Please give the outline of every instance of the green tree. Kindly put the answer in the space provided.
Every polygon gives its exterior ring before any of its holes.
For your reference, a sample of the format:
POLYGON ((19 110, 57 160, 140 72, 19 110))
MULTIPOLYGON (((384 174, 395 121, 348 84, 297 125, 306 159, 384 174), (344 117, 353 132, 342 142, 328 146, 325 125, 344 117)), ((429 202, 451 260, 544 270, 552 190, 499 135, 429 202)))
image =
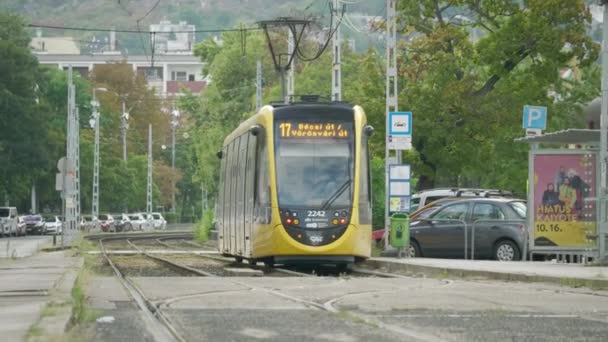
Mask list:
POLYGON ((566 90, 595 80, 590 73, 582 73, 581 78, 567 81, 560 79, 559 70, 569 67, 577 69, 586 68, 597 59, 597 47, 585 33, 585 23, 590 20, 590 15, 582 0, 528 0, 521 2, 506 0, 488 1, 466 0, 452 1, 447 3, 435 0, 409 0, 399 2, 398 19, 404 29, 400 33, 408 39, 400 41, 399 65, 402 82, 399 107, 414 111, 414 146, 416 151, 407 156, 415 166, 414 171, 420 179, 419 187, 426 188, 438 185, 467 185, 501 187, 524 193, 525 187, 527 146, 514 144, 513 139, 523 134, 520 124, 522 107, 526 104, 544 105, 549 107, 551 129, 564 128, 568 118, 579 117, 580 110, 569 104, 580 103, 594 97, 595 93, 565 95, 566 90))
POLYGON ((14 205, 23 202, 27 197, 33 181, 43 174, 52 161, 49 156, 49 149, 47 144, 49 113, 40 103, 40 94, 38 85, 42 78, 36 58, 31 54, 29 47, 30 37, 24 29, 24 23, 22 19, 14 15, 0 12, 0 73, 0 197, 14 205))

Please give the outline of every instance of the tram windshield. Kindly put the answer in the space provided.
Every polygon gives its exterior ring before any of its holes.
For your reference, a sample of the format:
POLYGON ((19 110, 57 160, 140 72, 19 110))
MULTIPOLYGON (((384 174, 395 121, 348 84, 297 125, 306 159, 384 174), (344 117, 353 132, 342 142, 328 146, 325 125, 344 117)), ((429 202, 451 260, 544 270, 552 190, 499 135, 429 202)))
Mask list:
MULTIPOLYGON (((325 128, 315 131, 305 130, 301 132, 296 130, 286 131, 285 123, 279 124, 277 125, 276 162, 276 168, 279 206, 283 208, 318 208, 324 210, 332 208, 339 208, 350 207, 352 198, 353 158, 352 123, 323 123, 335 128, 328 130, 333 133, 325 134, 325 128), (290 136, 293 132, 297 136, 290 136)), ((292 123, 294 128, 300 124, 292 123)))

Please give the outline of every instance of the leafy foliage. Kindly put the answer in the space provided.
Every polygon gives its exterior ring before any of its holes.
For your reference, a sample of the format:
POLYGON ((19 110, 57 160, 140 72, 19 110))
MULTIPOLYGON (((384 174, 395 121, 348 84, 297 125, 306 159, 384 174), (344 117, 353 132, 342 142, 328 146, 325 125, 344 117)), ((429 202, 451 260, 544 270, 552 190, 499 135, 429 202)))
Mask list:
POLYGON ((591 16, 582 1, 553 0, 549 1, 529 0, 521 4, 508 0, 485 2, 470 0, 453 1, 446 4, 434 0, 414 1, 399 1, 399 19, 405 29, 401 32, 410 39, 400 43, 400 74, 404 78, 399 107, 414 111, 414 144, 416 151, 408 157, 413 160, 415 173, 420 177, 419 187, 425 188, 437 185, 471 185, 509 188, 524 194, 527 145, 514 145, 513 139, 521 135, 521 108, 526 104, 549 106, 550 116, 549 128, 566 128, 565 124, 580 115, 581 109, 572 105, 586 102, 596 96, 597 92, 584 93, 567 90, 596 82, 595 74, 582 71, 580 79, 564 80, 559 77, 559 71, 569 67, 579 71, 590 67, 597 57, 598 48, 585 33, 585 24, 591 16))

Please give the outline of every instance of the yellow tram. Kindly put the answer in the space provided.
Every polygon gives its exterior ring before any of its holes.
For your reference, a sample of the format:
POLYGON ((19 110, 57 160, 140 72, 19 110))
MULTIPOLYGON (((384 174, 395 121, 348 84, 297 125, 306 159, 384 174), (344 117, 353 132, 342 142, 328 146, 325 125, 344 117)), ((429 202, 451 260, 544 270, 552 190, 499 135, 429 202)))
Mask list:
POLYGON ((252 263, 260 261, 271 265, 301 263, 345 265, 370 257, 371 249, 371 197, 368 148, 368 139, 374 129, 367 124, 365 113, 361 107, 338 103, 303 103, 268 105, 244 122, 225 139, 222 151, 218 152, 221 162, 219 191, 216 212, 219 253, 241 260, 246 259, 252 263))

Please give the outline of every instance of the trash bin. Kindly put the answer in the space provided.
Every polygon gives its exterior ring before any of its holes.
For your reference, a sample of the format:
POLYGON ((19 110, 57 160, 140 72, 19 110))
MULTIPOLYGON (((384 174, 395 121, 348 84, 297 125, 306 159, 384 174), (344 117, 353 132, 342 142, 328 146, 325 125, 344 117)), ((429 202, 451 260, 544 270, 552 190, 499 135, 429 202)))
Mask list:
POLYGON ((390 245, 396 248, 401 248, 409 246, 409 216, 406 214, 396 213, 391 216, 390 227, 390 245))

